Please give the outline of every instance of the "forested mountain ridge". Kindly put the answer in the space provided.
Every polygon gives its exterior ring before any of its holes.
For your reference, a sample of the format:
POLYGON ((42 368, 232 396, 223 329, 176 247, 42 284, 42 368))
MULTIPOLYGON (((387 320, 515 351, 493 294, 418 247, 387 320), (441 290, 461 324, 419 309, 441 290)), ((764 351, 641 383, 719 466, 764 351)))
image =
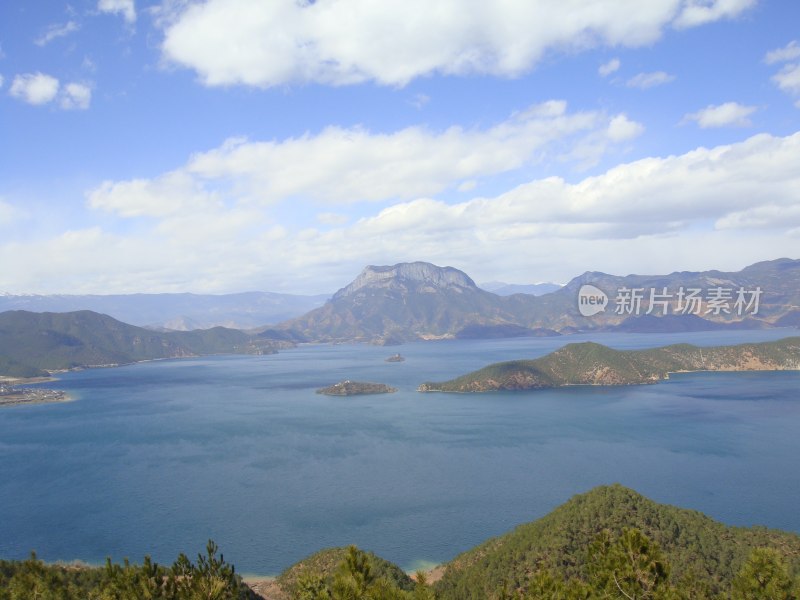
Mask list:
MULTIPOLYGON (((604 550, 610 552, 614 544, 624 540, 625 531, 635 529, 650 541, 649 545, 639 541, 638 552, 650 551, 650 568, 654 567, 652 560, 660 556, 663 588, 660 593, 636 594, 635 598, 728 598, 733 590, 735 598, 765 598, 765 595, 744 595, 731 588, 745 584, 737 580, 756 549, 769 549, 771 558, 783 566, 788 583, 795 577, 795 590, 800 569, 800 535, 757 527, 747 528, 726 526, 699 512, 657 503, 621 485, 599 487, 573 498, 539 520, 519 526, 507 534, 492 539, 454 558, 447 566, 443 577, 436 587, 441 600, 475 600, 495 597, 498 590, 527 590, 545 572, 557 581, 583 583, 593 586, 609 584, 598 575, 596 562, 604 550), (666 587, 673 587, 674 595, 669 595, 666 587)), ((618 594, 606 597, 597 591, 581 598, 624 597, 618 594)), ((530 595, 531 598, 565 597, 569 596, 530 595)), ((777 597, 787 599, 795 597, 789 591, 777 597)))
POLYGON ((158 332, 126 324, 110 317, 89 311, 80 311, 69 313, 34 313, 26 311, 8 311, 0 314, 0 375, 27 377, 39 376, 51 371, 82 367, 115 365, 147 360, 225 353, 257 354, 274 352, 278 342, 249 335, 242 331, 218 327, 210 329, 181 332, 158 332))

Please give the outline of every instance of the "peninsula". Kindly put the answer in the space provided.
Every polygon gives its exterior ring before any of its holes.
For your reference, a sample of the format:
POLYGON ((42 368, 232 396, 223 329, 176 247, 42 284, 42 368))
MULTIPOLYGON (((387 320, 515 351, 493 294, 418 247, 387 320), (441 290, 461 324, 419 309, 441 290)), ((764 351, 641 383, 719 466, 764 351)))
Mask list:
POLYGON ((398 389, 380 383, 358 382, 347 380, 318 390, 317 393, 326 395, 337 396, 346 396, 376 394, 393 393, 398 389))
POLYGON ((668 378, 670 373, 706 371, 751 371, 800 370, 800 337, 790 337, 778 341, 714 347, 702 347, 686 344, 680 344, 645 350, 619 351, 594 342, 573 343, 547 355, 533 360, 518 360, 496 363, 446 382, 436 383, 423 383, 417 390, 423 392, 482 392, 504 390, 527 390, 579 385, 626 385, 654 383, 668 378))
POLYGON ((0 382, 0 407, 11 406, 25 404, 34 404, 58 402, 65 402, 71 399, 64 391, 40 388, 29 388, 15 387, 7 383, 0 382))

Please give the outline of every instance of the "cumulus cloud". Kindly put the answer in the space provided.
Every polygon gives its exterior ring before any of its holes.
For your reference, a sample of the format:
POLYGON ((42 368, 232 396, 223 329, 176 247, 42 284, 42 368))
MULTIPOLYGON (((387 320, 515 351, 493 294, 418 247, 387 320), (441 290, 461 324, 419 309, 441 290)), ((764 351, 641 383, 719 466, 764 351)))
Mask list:
POLYGON ((727 102, 720 105, 710 105, 705 108, 693 113, 685 115, 684 121, 694 121, 702 128, 726 127, 727 126, 746 127, 752 124, 748 117, 757 110, 757 106, 746 106, 733 102, 727 102))
POLYGON ((35 105, 40 105, 49 103, 57 96, 59 88, 59 83, 58 79, 49 75, 38 72, 17 75, 12 82, 9 92, 11 96, 30 104, 35 105))
POLYGON ((629 87, 641 89, 643 90, 669 83, 675 80, 676 77, 663 71, 656 71, 658 72, 640 73, 629 79, 626 84, 629 87))
POLYGON ((674 24, 677 29, 693 27, 726 18, 733 18, 755 5, 758 0, 688 0, 684 5, 674 24))
POLYGON ((215 195, 204 190, 200 186, 188 173, 176 171, 151 180, 137 179, 119 182, 107 181, 88 193, 88 202, 90 207, 116 213, 123 217, 168 217, 179 213, 202 210, 219 205, 215 195))
POLYGON ((54 40, 68 35, 79 30, 79 25, 74 21, 70 21, 63 24, 53 24, 47 27, 43 33, 33 41, 36 45, 42 47, 54 40))
POLYGON ((598 69, 599 76, 605 77, 615 72, 620 68, 621 64, 620 59, 614 58, 600 66, 598 69))
POLYGON ((800 57, 800 46, 796 40, 793 40, 784 47, 769 51, 765 56, 763 61, 767 64, 774 64, 776 63, 790 61, 800 57))
MULTIPOLYGON (((596 161, 611 144, 633 139, 643 128, 623 115, 610 117, 600 112, 568 112, 566 102, 554 100, 535 105, 512 115, 505 121, 484 129, 453 127, 440 131, 411 127, 391 133, 376 134, 362 128, 329 127, 318 133, 279 141, 249 141, 245 139, 231 139, 218 148, 194 155, 182 168, 155 179, 105 183, 90 193, 90 206, 115 211, 126 216, 158 216, 185 209, 196 196, 201 203, 222 194, 239 202, 269 205, 288 199, 337 204, 414 198, 453 189, 467 181, 523 168, 547 157, 562 157, 565 143, 593 149, 590 159, 596 161)), ((586 162, 587 155, 571 159, 586 162)))
MULTIPOLYGON (((797 42, 793 40, 784 47, 773 50, 769 52, 765 55, 764 62, 768 64, 785 63, 779 72, 772 76, 772 81, 783 91, 792 95, 800 95, 800 63, 789 62, 800 57, 800 46, 797 42)), ((797 101, 795 105, 800 109, 800 101, 797 101)))
POLYGON ((11 96, 33 105, 45 105, 58 98, 60 108, 67 110, 79 109, 84 110, 89 108, 92 92, 90 86, 82 83, 72 82, 62 86, 58 79, 49 75, 38 72, 18 75, 15 77, 9 90, 11 96))
POLYGON ((773 80, 782 91, 792 94, 800 94, 800 64, 786 64, 781 70, 781 71, 772 77, 773 80))
POLYGON ((751 0, 657 0, 605 3, 600 10, 595 0, 572 1, 568 17, 549 0, 488 4, 480 0, 439 0, 434 11, 427 0, 349 0, 253 2, 249 0, 209 0, 203 3, 163 1, 158 20, 164 28, 162 50, 165 60, 195 70, 206 85, 243 85, 263 87, 306 82, 340 85, 371 81, 386 85, 403 85, 418 77, 436 73, 452 75, 483 74, 511 77, 530 71, 547 52, 579 50, 595 47, 640 47, 658 40, 667 26, 690 27, 740 14, 755 2, 751 0))
POLYGON ((608 126, 608 136, 612 141, 617 142, 627 141, 639 136, 644 130, 644 126, 637 122, 629 120, 626 115, 620 114, 612 118, 608 126))
POLYGON ((88 85, 73 82, 65 85, 62 91, 60 105, 63 109, 69 110, 76 109, 84 110, 89 108, 91 100, 92 90, 88 85))
POLYGON ((97 9, 101 12, 105 13, 118 14, 122 15, 126 22, 133 23, 136 21, 136 13, 134 0, 98 0, 97 9))
POLYGON ((105 198, 96 208, 110 208, 112 220, 124 208, 127 216, 146 215, 148 219, 126 233, 110 234, 98 228, 70 231, 49 240, 0 241, 0 262, 9 281, 19 281, 19 287, 41 292, 182 291, 225 292, 256 288, 306 292, 331 292, 351 280, 366 263, 387 264, 407 260, 427 260, 464 269, 475 278, 517 281, 565 280, 590 268, 621 273, 713 268, 738 269, 755 261, 787 255, 787 245, 800 229, 800 135, 782 137, 760 134, 735 144, 693 150, 682 155, 648 158, 619 165, 601 174, 573 182, 556 177, 533 180, 497 195, 450 202, 432 197, 420 197, 377 208, 362 217, 347 219, 336 213, 316 213, 320 228, 273 223, 270 207, 228 204, 219 197, 203 197, 178 175, 167 175, 159 182, 162 194, 151 198, 149 207, 104 206, 105 198), (174 195, 183 195, 184 203, 173 203, 174 195), (28 256, 23 263, 13 257, 28 256))

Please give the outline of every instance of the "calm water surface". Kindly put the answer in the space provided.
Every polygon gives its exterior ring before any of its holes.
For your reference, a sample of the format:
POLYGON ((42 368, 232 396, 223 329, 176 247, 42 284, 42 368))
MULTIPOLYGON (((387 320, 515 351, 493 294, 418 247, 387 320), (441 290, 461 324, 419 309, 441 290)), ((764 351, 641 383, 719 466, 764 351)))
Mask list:
MULTIPOLYGON (((621 482, 657 500, 698 509, 730 524, 761 524, 800 532, 800 468, 800 372, 679 375, 659 385, 471 395, 421 394, 414 390, 422 381, 447 379, 498 360, 537 357, 581 336, 562 338, 424 343, 401 346, 406 363, 383 362, 395 349, 361 346, 308 346, 265 357, 220 357, 159 362, 66 374, 57 385, 79 398, 71 403, 0 409, 0 558, 24 558, 33 548, 45 560, 141 559, 147 553, 160 562, 172 562, 181 551, 196 555, 212 537, 241 572, 272 574, 321 547, 356 543, 408 568, 443 561, 493 535, 542 516, 571 496, 603 483, 621 482), (401 390, 393 395, 341 398, 316 395, 313 390, 346 378, 387 383, 401 390)), ((649 347, 684 341, 707 345, 778 339, 798 332, 785 331, 639 335, 598 334, 591 339, 619 348, 649 347)))

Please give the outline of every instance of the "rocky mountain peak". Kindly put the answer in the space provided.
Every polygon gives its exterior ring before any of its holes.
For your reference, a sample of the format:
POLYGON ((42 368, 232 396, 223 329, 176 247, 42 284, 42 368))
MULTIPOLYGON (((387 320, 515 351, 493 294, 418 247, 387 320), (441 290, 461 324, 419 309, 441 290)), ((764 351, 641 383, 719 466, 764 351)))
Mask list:
POLYGON ((450 267, 441 267, 425 262, 414 262, 412 263, 401 263, 391 266, 367 266, 354 281, 334 295, 334 299, 349 296, 366 287, 375 288, 387 288, 408 283, 425 284, 438 288, 458 287, 463 288, 478 288, 472 279, 460 270, 450 267))

